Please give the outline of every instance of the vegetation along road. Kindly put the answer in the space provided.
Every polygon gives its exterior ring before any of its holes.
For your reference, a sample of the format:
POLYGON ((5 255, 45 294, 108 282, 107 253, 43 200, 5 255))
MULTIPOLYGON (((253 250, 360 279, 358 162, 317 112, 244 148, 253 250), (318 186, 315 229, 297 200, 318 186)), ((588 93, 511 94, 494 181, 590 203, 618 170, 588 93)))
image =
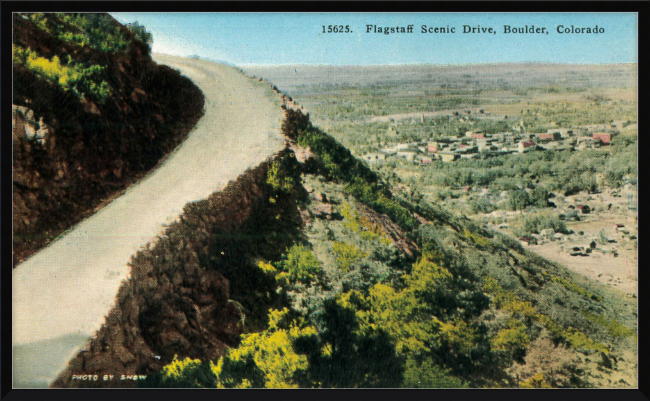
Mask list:
POLYGON ((283 116, 278 95, 266 84, 243 75, 237 69, 203 60, 154 55, 156 61, 178 69, 196 83, 205 95, 205 114, 186 141, 177 149, 152 173, 101 210, 16 267, 13 272, 13 342, 14 362, 13 379, 14 387, 46 387, 64 367, 66 363, 100 327, 113 304, 120 284, 130 274, 129 259, 136 251, 162 233, 164 226, 178 217, 186 203, 204 198, 227 184, 248 168, 255 166, 283 147, 280 125, 283 116))

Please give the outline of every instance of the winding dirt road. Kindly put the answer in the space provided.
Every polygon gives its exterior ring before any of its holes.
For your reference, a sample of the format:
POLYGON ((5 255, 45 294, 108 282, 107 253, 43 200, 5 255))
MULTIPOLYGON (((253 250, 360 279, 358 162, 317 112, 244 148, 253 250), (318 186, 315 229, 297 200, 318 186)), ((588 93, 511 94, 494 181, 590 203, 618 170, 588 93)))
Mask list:
POLYGON ((136 251, 163 232, 165 225, 177 218, 187 202, 199 200, 222 188, 248 168, 257 165, 285 146, 280 128, 283 116, 278 95, 266 84, 247 77, 234 68, 203 60, 154 55, 155 61, 178 69, 197 84, 205 95, 205 114, 188 137, 155 171, 91 217, 77 225, 63 236, 13 269, 13 388, 46 387, 65 366, 67 362, 101 326, 113 305, 119 285, 130 274, 129 259, 136 251))

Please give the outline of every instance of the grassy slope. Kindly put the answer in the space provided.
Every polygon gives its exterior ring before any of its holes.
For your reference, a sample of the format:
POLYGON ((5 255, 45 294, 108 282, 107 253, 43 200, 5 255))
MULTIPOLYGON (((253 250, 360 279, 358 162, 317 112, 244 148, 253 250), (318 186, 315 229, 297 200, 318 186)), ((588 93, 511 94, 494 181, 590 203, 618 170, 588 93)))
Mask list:
MULTIPOLYGON (((578 369, 584 369, 577 376, 583 381, 580 385, 605 386, 636 385, 635 361, 622 362, 618 373, 616 364, 596 363, 614 356, 614 360, 636 354, 636 306, 605 287, 574 276, 564 268, 523 249, 519 243, 507 237, 488 233, 466 219, 454 217, 434 206, 425 203, 417 204, 404 200, 400 203, 411 211, 419 211, 424 217, 418 227, 407 232, 421 247, 431 245, 446 256, 449 270, 455 265, 458 276, 479 286, 492 298, 492 306, 484 311, 475 321, 488 325, 493 338, 503 326, 503 312, 525 323, 529 327, 531 339, 529 354, 536 355, 532 348, 540 346, 535 340, 550 333, 560 347, 568 346, 578 369)), ((337 265, 331 256, 333 252, 322 251, 332 247, 332 241, 339 241, 356 245, 370 255, 367 265, 380 262, 377 257, 381 252, 372 248, 381 247, 377 241, 359 239, 359 232, 345 228, 348 218, 341 222, 326 220, 316 222, 307 230, 316 255, 323 261, 326 269, 336 269, 337 265)), ((345 209, 349 203, 358 208, 358 202, 347 194, 342 185, 323 183, 311 178, 311 185, 319 189, 345 209)), ((476 383, 493 385, 506 384, 474 377, 476 383)), ((558 379, 557 385, 576 385, 578 381, 571 383, 558 379)), ((510 371, 516 375, 518 365, 516 361, 510 371)), ((571 364, 567 363, 562 369, 572 369, 571 364)), ((518 384, 512 376, 509 385, 518 384)), ((519 379, 529 379, 534 375, 530 374, 519 379)), ((390 267, 383 263, 385 269, 389 271, 390 267)), ((553 375, 548 371, 550 381, 553 375)))

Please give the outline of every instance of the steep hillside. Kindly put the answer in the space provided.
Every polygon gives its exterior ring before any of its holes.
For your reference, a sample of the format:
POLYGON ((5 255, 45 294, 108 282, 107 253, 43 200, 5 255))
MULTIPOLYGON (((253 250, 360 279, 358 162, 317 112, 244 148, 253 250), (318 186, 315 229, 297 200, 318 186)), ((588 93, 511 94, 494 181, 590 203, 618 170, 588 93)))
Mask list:
POLYGON ((203 95, 191 81, 169 67, 157 65, 152 61, 148 42, 151 37, 141 25, 123 26, 107 14, 15 14, 13 20, 13 134, 14 172, 13 191, 14 250, 13 261, 15 265, 77 222, 147 172, 180 143, 203 113, 203 95))
POLYGON ((204 201, 188 204, 180 221, 171 226, 158 242, 134 256, 132 273, 118 294, 118 306, 110 313, 104 326, 58 378, 54 387, 348 387, 636 387, 636 302, 572 275, 564 268, 533 255, 509 237, 491 233, 436 206, 393 194, 385 182, 328 135, 316 128, 285 98, 288 107, 283 130, 289 141, 287 149, 204 201), (132 375, 125 380, 95 381, 86 378, 105 374, 132 375))

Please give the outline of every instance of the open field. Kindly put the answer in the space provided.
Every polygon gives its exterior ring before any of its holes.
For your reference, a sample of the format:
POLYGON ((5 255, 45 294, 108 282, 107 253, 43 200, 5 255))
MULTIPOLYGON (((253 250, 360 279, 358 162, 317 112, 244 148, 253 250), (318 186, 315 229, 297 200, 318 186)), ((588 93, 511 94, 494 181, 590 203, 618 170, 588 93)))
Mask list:
POLYGON ((360 87, 387 84, 413 88, 422 87, 431 83, 445 83, 460 85, 469 82, 488 87, 504 86, 509 88, 554 86, 579 87, 607 87, 636 85, 636 66, 623 64, 613 65, 545 64, 476 64, 474 65, 400 65, 378 66, 315 66, 297 65, 244 67, 245 72, 267 79, 294 97, 296 90, 303 90, 307 87, 316 85, 325 87, 340 86, 349 86, 360 87))
POLYGON ((297 98, 306 111, 312 113, 314 120, 323 127, 332 128, 337 121, 358 121, 375 122, 374 117, 402 118, 404 114, 410 114, 418 118, 425 112, 425 117, 437 115, 428 113, 453 110, 459 106, 465 108, 483 108, 487 113, 518 118, 530 111, 534 114, 541 108, 575 108, 579 111, 592 103, 594 99, 608 99, 625 109, 627 104, 636 104, 637 65, 503 64, 453 66, 417 65, 387 66, 306 66, 246 67, 246 72, 269 80, 291 96, 297 98))

